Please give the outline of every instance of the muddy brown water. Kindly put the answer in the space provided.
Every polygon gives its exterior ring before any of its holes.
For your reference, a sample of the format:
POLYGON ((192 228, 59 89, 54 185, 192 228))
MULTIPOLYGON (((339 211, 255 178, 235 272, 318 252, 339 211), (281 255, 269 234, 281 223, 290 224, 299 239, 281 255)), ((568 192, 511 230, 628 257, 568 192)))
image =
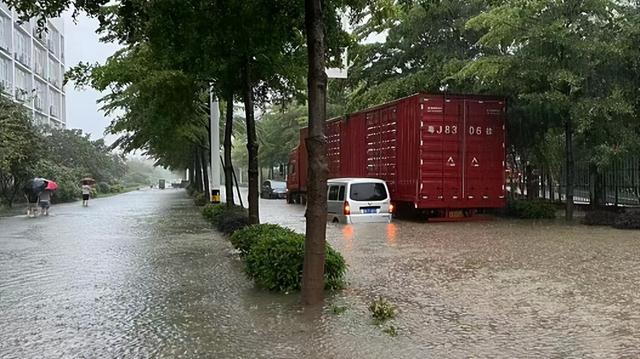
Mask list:
MULTIPOLYGON (((305 310, 298 304, 298 294, 278 295, 258 290, 243 276, 242 265, 226 240, 211 230, 181 190, 146 190, 93 201, 88 209, 76 204, 54 206, 51 217, 30 219, 21 216, 0 219, 0 358, 145 358, 149 357, 268 358, 398 358, 459 357, 640 357, 640 232, 565 224, 560 221, 537 222, 500 220, 488 222, 431 224, 399 221, 390 224, 328 225, 328 241, 344 255, 349 267, 347 289, 328 298, 324 308, 305 310), (369 301, 382 295, 399 308, 398 316, 382 327, 374 326, 366 309, 369 301), (393 338, 381 330, 393 324, 399 335, 393 338), (345 313, 334 314, 332 307, 345 307, 345 313)), ((286 225, 300 231, 304 229, 303 207, 286 205, 282 200, 262 200, 262 220, 286 225)))

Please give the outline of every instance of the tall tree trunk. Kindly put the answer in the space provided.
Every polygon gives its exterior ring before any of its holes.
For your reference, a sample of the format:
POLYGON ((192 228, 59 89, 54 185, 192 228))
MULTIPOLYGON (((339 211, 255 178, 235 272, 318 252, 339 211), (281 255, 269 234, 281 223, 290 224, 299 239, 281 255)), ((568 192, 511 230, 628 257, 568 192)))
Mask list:
POLYGON ((547 171, 547 179, 549 190, 549 198, 551 202, 555 201, 555 188, 553 179, 550 168, 548 168, 547 171))
POLYGON ((324 125, 326 117, 326 93, 327 79, 325 71, 325 27, 324 20, 325 0, 305 0, 305 23, 307 35, 308 63, 308 123, 309 129, 306 144, 308 152, 308 172, 306 222, 305 254, 303 267, 302 290, 302 302, 306 305, 312 305, 322 302, 324 293, 324 274, 326 229, 328 165, 326 158, 326 140, 324 134, 324 125))
POLYGON ((573 146, 572 142, 573 130, 571 120, 572 119, 568 118, 565 121, 565 145, 566 167, 566 196, 565 219, 569 221, 573 220, 574 205, 573 201, 574 187, 574 176, 575 170, 574 165, 573 146))
POLYGON ((189 183, 191 186, 195 185, 195 168, 196 166, 195 157, 194 155, 194 159, 190 168, 189 169, 189 183))
POLYGON ((207 164, 211 162, 207 160, 206 151, 207 150, 203 148, 200 153, 201 153, 201 161, 203 168, 203 191, 205 195, 205 199, 206 197, 210 202, 211 195, 209 177, 207 164))
POLYGON ((248 60, 245 64, 244 72, 243 96, 244 100, 246 124, 247 138, 248 162, 248 191, 249 213, 249 224, 259 224, 259 213, 258 178, 259 174, 258 159, 258 145, 256 133, 256 128, 254 115, 253 88, 251 84, 248 60))
POLYGON ((202 164, 200 156, 199 149, 197 149, 195 155, 195 163, 196 165, 195 170, 195 174, 196 190, 201 193, 203 192, 202 171, 202 164))
POLYGON ((232 144, 231 142, 233 130, 233 92, 229 92, 226 99, 227 103, 227 107, 225 117, 224 148, 224 164, 225 186, 226 202, 227 206, 234 206, 233 181, 233 170, 231 150, 232 144))

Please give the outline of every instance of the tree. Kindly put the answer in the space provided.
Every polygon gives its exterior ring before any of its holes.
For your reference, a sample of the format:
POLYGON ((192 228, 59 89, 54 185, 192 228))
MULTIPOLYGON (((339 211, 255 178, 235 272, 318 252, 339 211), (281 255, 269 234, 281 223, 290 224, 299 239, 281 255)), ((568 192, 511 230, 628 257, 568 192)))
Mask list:
MULTIPOLYGON (((566 219, 571 220, 573 216, 574 145, 575 134, 587 134, 586 129, 593 127, 594 115, 616 120, 616 125, 607 127, 626 126, 624 119, 631 115, 630 97, 624 95, 619 81, 612 74, 610 66, 612 59, 618 59, 620 52, 616 45, 621 28, 620 14, 625 12, 622 6, 615 1, 603 0, 584 2, 559 2, 543 0, 525 2, 507 0, 468 21, 468 28, 484 32, 479 41, 483 51, 479 57, 471 60, 461 72, 463 78, 474 78, 481 87, 488 88, 507 85, 516 89, 518 100, 542 108, 548 108, 553 117, 552 126, 563 128, 565 137, 566 183, 566 219)), ((593 137, 588 135, 583 139, 588 143, 593 137)))
POLYGON ((35 165, 40 153, 40 146, 37 133, 25 108, 21 104, 15 103, 4 96, 0 96, 0 194, 7 205, 11 207, 17 196, 21 191, 28 178, 33 175, 35 165))
POLYGON ((413 94, 420 91, 430 91, 434 92, 442 90, 457 91, 463 89, 464 83, 456 84, 446 80, 461 69, 464 64, 478 54, 476 43, 479 37, 478 31, 466 28, 466 21, 475 16, 487 8, 487 0, 445 0, 441 1, 419 1, 393 2, 393 5, 385 5, 383 0, 373 10, 377 15, 373 16, 356 30, 360 40, 384 32, 388 33, 384 42, 354 44, 350 50, 355 62, 350 69, 349 84, 351 92, 349 98, 349 109, 354 111, 413 94))
POLYGON ((326 140, 324 134, 324 123, 326 119, 326 96, 327 76, 325 72, 325 18, 326 4, 324 0, 305 0, 305 26, 307 38, 308 62, 307 88, 308 94, 308 121, 309 129, 306 144, 308 152, 308 165, 309 171, 307 189, 306 230, 302 285, 302 300, 304 304, 310 305, 322 301, 324 289, 324 272, 326 237, 327 189, 328 166, 326 156, 326 140))

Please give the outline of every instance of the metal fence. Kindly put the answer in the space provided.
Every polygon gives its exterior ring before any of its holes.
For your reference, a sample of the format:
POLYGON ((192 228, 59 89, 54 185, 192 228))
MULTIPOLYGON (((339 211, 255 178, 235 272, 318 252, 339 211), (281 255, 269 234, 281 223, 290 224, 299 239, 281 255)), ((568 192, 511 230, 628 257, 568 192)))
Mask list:
MULTIPOLYGON (((575 167, 574 184, 574 201, 577 203, 590 204, 595 197, 596 190, 600 193, 601 202, 606 205, 625 206, 640 206, 640 157, 632 156, 614 162, 610 167, 598 173, 585 162, 577 163, 575 167)), ((544 173, 537 175, 538 195, 543 198, 565 201, 566 197, 566 189, 565 170, 563 166, 558 176, 550 176, 544 173)))

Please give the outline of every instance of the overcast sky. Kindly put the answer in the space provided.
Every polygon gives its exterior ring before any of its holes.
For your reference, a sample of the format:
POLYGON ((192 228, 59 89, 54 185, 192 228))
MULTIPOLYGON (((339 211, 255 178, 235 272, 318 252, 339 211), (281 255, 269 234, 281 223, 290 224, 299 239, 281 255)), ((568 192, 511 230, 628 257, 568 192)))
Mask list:
MULTIPOLYGON (((120 47, 116 44, 106 44, 99 41, 99 37, 95 32, 98 25, 97 20, 80 15, 75 24, 71 16, 71 12, 64 13, 65 47, 66 67, 70 68, 80 62, 102 63, 120 47)), ((97 100, 103 95, 92 89, 76 90, 71 82, 66 85, 66 114, 67 128, 79 128, 88 133, 95 139, 103 137, 105 128, 110 122, 98 108, 97 100)), ((109 136, 106 141, 110 143, 116 138, 109 136)))

